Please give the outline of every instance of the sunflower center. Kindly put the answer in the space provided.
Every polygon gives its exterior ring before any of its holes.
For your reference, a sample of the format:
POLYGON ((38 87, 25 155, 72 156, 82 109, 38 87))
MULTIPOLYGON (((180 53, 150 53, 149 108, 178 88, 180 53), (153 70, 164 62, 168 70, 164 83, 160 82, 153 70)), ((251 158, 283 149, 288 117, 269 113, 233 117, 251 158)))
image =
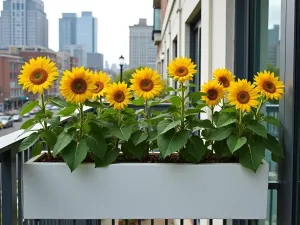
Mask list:
POLYGON ((142 80, 141 80, 139 84, 141 90, 147 92, 152 90, 154 86, 154 84, 152 80, 147 78, 146 78, 142 80))
POLYGON ((94 93, 98 93, 102 91, 104 87, 103 83, 101 82, 97 82, 96 84, 95 82, 96 89, 94 89, 94 93))
POLYGON ((77 79, 75 79, 71 84, 71 88, 73 92, 73 93, 77 94, 81 94, 85 92, 87 89, 87 84, 83 79, 79 78, 77 79))
POLYGON ((273 83, 269 81, 265 81, 263 84, 263 89, 268 92, 271 93, 275 93, 276 92, 276 88, 274 84, 273 83))
POLYGON ((237 99, 239 103, 244 104, 248 103, 250 99, 250 96, 248 92, 244 91, 240 91, 237 95, 237 99))
POLYGON ((230 84, 229 80, 225 77, 221 77, 220 76, 219 81, 221 84, 222 86, 223 84, 223 87, 227 88, 228 86, 229 88, 230 84))
POLYGON ((207 94, 207 98, 210 100, 216 100, 218 97, 218 91, 214 89, 209 89, 211 90, 208 90, 207 94))
POLYGON ((48 73, 43 69, 39 68, 35 70, 31 73, 29 78, 32 83, 36 85, 40 85, 44 83, 47 79, 48 77, 48 73))
POLYGON ((125 96, 123 92, 121 91, 117 91, 116 93, 115 91, 114 98, 114 99, 117 103, 121 103, 125 100, 125 96))
POLYGON ((181 66, 177 68, 175 72, 176 75, 180 77, 183 77, 187 75, 188 73, 188 68, 184 66, 181 66))

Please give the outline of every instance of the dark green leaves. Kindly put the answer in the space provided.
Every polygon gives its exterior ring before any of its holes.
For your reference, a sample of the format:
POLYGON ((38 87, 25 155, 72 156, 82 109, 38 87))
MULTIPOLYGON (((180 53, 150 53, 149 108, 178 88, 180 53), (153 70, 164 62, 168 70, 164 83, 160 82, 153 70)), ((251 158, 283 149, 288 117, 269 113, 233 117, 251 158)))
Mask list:
POLYGON ((172 104, 173 105, 177 107, 181 107, 182 101, 180 97, 176 96, 172 96, 170 99, 170 101, 172 104))
POLYGON ((245 145, 240 149, 239 154, 240 163, 245 167, 250 169, 255 172, 256 172, 264 157, 265 151, 265 147, 261 140, 256 140, 249 144, 245 145))
POLYGON ((265 139, 264 137, 263 142, 264 144, 267 149, 269 150, 275 155, 281 158, 283 158, 283 150, 281 146, 277 140, 276 138, 269 134, 267 134, 267 138, 265 139))
POLYGON ((233 113, 220 113, 217 121, 216 122, 217 127, 223 127, 236 122, 236 115, 233 113))
POLYGON ((62 132, 62 134, 61 132, 57 138, 57 141, 55 145, 54 144, 53 152, 54 156, 61 152, 64 148, 70 144, 73 139, 74 135, 74 133, 62 132))
POLYGON ((138 145, 144 141, 148 138, 148 134, 145 133, 141 131, 136 131, 132 136, 132 142, 135 146, 138 145))
POLYGON ((38 106, 39 102, 40 101, 36 100, 34 101, 29 101, 24 104, 21 108, 20 111, 20 115, 22 116, 27 113, 28 113, 37 106, 38 106))
POLYGON ((57 106, 58 107, 63 108, 68 106, 68 104, 62 99, 58 97, 55 97, 51 99, 52 104, 57 106))
POLYGON ((165 157, 169 155, 182 149, 187 142, 188 138, 188 131, 184 130, 177 132, 173 129, 162 135, 158 136, 157 141, 158 146, 164 158, 165 157))
POLYGON ((42 142, 37 142, 34 146, 32 150, 32 156, 34 157, 40 155, 42 150, 42 142))
POLYGON ((24 122, 20 128, 21 129, 27 129, 36 124, 36 120, 33 118, 34 119, 30 119, 24 122))
POLYGON ((107 151, 107 152, 104 157, 103 159, 96 158, 95 161, 95 167, 105 167, 113 163, 114 162, 115 162, 119 155, 120 151, 119 149, 114 149, 107 151))
POLYGON ((72 173, 76 168, 77 168, 86 157, 88 150, 89 149, 86 140, 83 139, 78 143, 74 141, 73 141, 66 146, 62 152, 62 154, 63 158, 69 167, 72 173))
POLYGON ((39 136, 37 132, 31 134, 22 141, 19 147, 19 151, 24 151, 31 147, 39 140, 39 136))
POLYGON ((181 122, 182 121, 176 120, 178 121, 173 121, 163 120, 165 121, 161 121, 158 125, 158 133, 159 135, 163 134, 172 129, 178 126, 181 122))
POLYGON ((227 140, 227 144, 231 152, 233 153, 239 149, 244 145, 246 144, 247 140, 247 138, 243 137, 238 137, 234 135, 231 135, 227 140))
POLYGON ((202 96, 208 95, 206 93, 200 92, 191 92, 193 93, 189 93, 188 96, 195 102, 199 101, 200 99, 201 101, 202 96))
POLYGON ((41 132, 40 135, 46 143, 48 147, 48 148, 52 149, 54 146, 56 142, 57 138, 56 134, 49 130, 45 131, 47 130, 45 130, 41 132))
POLYGON ((271 116, 263 116, 262 119, 262 121, 265 121, 276 126, 280 126, 280 122, 278 121, 279 120, 271 116))
POLYGON ((189 138, 185 148, 182 150, 184 158, 189 162, 195 163, 199 163, 205 154, 207 150, 207 149, 204 144, 202 139, 198 136, 193 136, 189 138))
POLYGON ((56 116, 50 119, 49 120, 48 122, 50 123, 52 129, 56 127, 60 124, 60 116, 56 116))
POLYGON ((69 116, 75 112, 76 108, 76 106, 71 106, 67 107, 61 110, 58 114, 58 115, 65 116, 69 116))
POLYGON ((144 100, 142 97, 141 98, 133 100, 132 103, 134 105, 139 106, 143 106, 145 101, 144 100))
POLYGON ((221 141, 230 136, 233 130, 233 128, 231 127, 222 127, 218 129, 213 129, 208 133, 207 140, 221 141))
POLYGON ((106 153, 107 149, 107 144, 100 128, 96 125, 92 124, 91 128, 91 132, 86 136, 86 142, 88 146, 90 151, 94 153, 98 158, 103 159, 106 153))
POLYGON ((112 135, 113 135, 121 140, 126 141, 128 141, 132 133, 132 126, 130 125, 123 125, 120 127, 112 127, 111 131, 112 135))
POLYGON ((247 128, 254 132, 256 134, 262 136, 262 137, 267 138, 267 131, 265 127, 261 124, 260 125, 257 121, 253 120, 248 124, 247 128))

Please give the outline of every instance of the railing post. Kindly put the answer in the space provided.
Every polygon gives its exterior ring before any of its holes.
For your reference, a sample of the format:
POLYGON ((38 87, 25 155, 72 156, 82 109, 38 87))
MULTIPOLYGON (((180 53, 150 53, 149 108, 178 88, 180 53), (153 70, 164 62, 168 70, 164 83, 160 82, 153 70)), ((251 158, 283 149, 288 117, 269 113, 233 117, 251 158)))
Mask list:
POLYGON ((11 150, 9 150, 3 153, 2 168, 1 172, 2 174, 2 224, 5 225, 17 225, 17 210, 16 177, 16 152, 11 150))

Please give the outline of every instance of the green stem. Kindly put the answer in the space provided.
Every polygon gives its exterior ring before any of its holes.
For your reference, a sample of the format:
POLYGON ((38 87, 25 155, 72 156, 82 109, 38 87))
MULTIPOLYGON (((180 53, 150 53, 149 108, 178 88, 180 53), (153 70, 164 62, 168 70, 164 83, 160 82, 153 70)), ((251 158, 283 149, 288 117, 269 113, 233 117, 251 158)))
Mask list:
POLYGON ((238 136, 240 137, 242 133, 243 129, 242 120, 243 115, 241 110, 239 110, 239 125, 238 136))
POLYGON ((79 107, 80 117, 80 125, 79 136, 79 140, 77 141, 80 141, 82 139, 83 135, 83 131, 84 119, 83 108, 83 104, 80 103, 79 107))
MULTIPOLYGON (((145 103, 145 119, 148 120, 149 118, 149 110, 148 101, 146 98, 145 103)), ((146 143, 146 158, 150 157, 149 156, 149 150, 150 144, 147 140, 146 143)), ((147 135, 149 135, 149 130, 147 127, 146 130, 147 135)))
POLYGON ((185 95, 184 86, 182 82, 181 85, 181 102, 182 100, 181 104, 182 102, 181 107, 181 130, 184 130, 185 124, 184 126, 184 122, 185 116, 184 118, 185 114, 184 116, 185 112, 184 110, 185 102, 185 98, 184 93, 185 95))
POLYGON ((214 110, 214 106, 211 106, 211 120, 213 126, 214 124, 213 116, 214 110))
MULTIPOLYGON (((41 108, 46 118, 47 118, 46 109, 45 101, 44 96, 44 94, 41 94, 42 107, 41 108)), ((48 158, 52 158, 52 155, 50 147, 46 144, 47 148, 48 156, 48 158)), ((44 130, 47 131, 48 131, 47 121, 46 123, 46 121, 42 122, 44 123, 44 130)))
POLYGON ((257 119, 258 115, 259 114, 262 107, 265 102, 266 101, 262 98, 259 106, 255 114, 255 119, 257 119))

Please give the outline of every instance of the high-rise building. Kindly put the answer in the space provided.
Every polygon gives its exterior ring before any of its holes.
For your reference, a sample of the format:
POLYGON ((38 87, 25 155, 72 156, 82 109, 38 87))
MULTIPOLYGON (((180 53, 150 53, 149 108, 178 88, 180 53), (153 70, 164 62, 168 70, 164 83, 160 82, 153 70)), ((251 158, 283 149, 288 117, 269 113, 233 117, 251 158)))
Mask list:
POLYGON ((1 13, 0 22, 0 48, 6 48, 11 45, 37 46, 48 47, 48 22, 46 14, 44 11, 44 2, 41 0, 4 0, 3 5, 3 9, 1 13))
POLYGON ((78 60, 78 66, 86 66, 87 62, 87 53, 83 45, 79 45, 78 44, 74 45, 66 45, 65 47, 65 51, 70 53, 71 56, 77 58, 78 60))
POLYGON ((83 45, 87 52, 97 52, 97 47, 98 49, 97 42, 98 35, 97 24, 97 19, 93 17, 92 12, 82 12, 81 17, 77 19, 77 37, 76 35, 77 41, 76 45, 77 44, 83 45))
POLYGON ((103 69, 103 54, 99 53, 87 53, 87 63, 86 67, 91 70, 94 71, 104 70, 103 69))
POLYGON ((279 55, 280 49, 279 32, 280 28, 279 25, 274 25, 273 28, 268 30, 268 64, 270 64, 274 66, 279 67, 279 61, 280 53, 279 55))
POLYGON ((145 19, 140 19, 138 24, 129 27, 130 29, 130 57, 129 61, 130 67, 134 68, 137 67, 142 66, 146 66, 150 67, 154 69, 156 68, 156 48, 153 43, 152 40, 152 34, 153 26, 148 26, 147 24, 147 20, 145 19))
POLYGON ((63 51, 65 46, 68 45, 72 45, 76 44, 77 26, 77 14, 75 13, 63 13, 62 16, 63 17, 59 19, 59 50, 62 51, 63 51))

